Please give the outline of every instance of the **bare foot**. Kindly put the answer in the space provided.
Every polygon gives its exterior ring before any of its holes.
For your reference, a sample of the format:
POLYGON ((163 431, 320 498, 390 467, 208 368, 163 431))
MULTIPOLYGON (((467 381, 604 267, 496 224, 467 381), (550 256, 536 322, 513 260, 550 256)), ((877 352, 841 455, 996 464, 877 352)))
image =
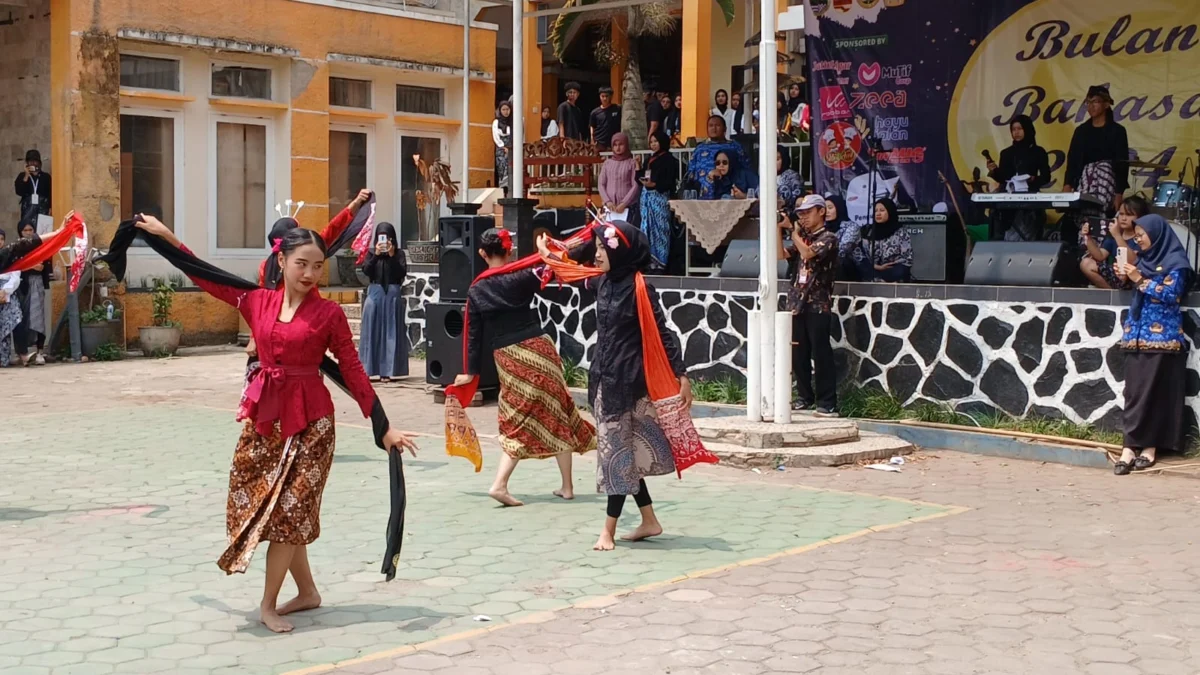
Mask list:
POLYGON ((596 551, 614 551, 615 545, 612 534, 603 530, 600 536, 593 548, 596 551))
POLYGON ((515 498, 506 490, 502 490, 494 488, 488 491, 489 496, 503 505, 509 507, 516 507, 523 506, 523 503, 515 498))
POLYGON ((574 496, 573 489, 567 489, 562 489, 556 490, 551 493, 555 496, 565 500, 573 500, 574 496))
POLYGON ((300 611, 315 609, 321 606, 321 596, 315 592, 311 594, 302 594, 287 602, 277 610, 277 614, 281 616, 300 611))
POLYGON ((663 531, 661 524, 657 521, 649 523, 643 523, 632 532, 622 536, 622 540, 634 542, 661 535, 663 531))
POLYGON ((269 609, 265 607, 260 607, 260 621, 271 631, 277 633, 284 633, 291 632, 294 627, 290 622, 284 619, 273 609, 269 609))

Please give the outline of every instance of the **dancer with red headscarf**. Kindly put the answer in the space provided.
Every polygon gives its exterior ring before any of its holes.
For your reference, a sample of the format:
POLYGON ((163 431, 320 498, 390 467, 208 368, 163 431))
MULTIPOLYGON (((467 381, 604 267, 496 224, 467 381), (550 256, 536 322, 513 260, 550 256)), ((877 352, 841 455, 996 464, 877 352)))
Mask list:
MULTIPOLYGON (((556 457, 563 484, 553 494, 565 500, 573 500, 572 453, 587 453, 596 447, 596 429, 580 417, 565 383, 562 363, 554 344, 546 334, 532 303, 547 277, 544 266, 532 267, 510 264, 512 249, 511 232, 493 227, 482 234, 478 253, 490 268, 479 276, 468 291, 465 360, 465 372, 456 378, 455 387, 468 387, 481 373, 485 348, 493 352, 500 385, 499 408, 500 443, 504 452, 489 496, 507 507, 523 504, 509 493, 508 482, 519 460, 556 457)), ((481 455, 471 452, 478 471, 481 465, 481 455)), ((469 424, 464 415, 459 419, 469 424)))

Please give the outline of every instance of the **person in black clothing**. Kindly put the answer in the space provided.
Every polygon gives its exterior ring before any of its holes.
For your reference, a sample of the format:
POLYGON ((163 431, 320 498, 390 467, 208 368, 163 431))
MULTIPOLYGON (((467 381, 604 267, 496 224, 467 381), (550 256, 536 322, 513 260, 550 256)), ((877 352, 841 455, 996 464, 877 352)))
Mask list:
POLYGON ((591 142, 597 146, 597 150, 601 152, 607 151, 611 148, 613 135, 621 131, 621 106, 612 103, 613 89, 609 87, 603 87, 599 89, 600 105, 591 112, 589 119, 591 142))
POLYGON ((1129 145, 1126 129, 1115 121, 1112 109, 1113 100, 1106 85, 1097 85, 1089 88, 1086 100, 1087 109, 1090 119, 1076 128, 1068 151, 1064 181, 1064 192, 1074 192, 1077 187, 1080 192, 1093 195, 1110 205, 1110 212, 1114 213, 1120 206, 1125 191, 1129 186, 1129 145))
POLYGON ((663 121, 661 130, 665 132, 668 138, 679 135, 681 129, 680 118, 680 111, 675 105, 671 97, 668 93, 663 93, 660 99, 661 107, 663 111, 663 121))
POLYGON ((363 301, 359 349, 360 359, 369 379, 387 382, 396 377, 408 376, 409 341, 406 320, 406 303, 402 290, 407 273, 407 264, 404 251, 399 248, 396 231, 391 223, 383 222, 376 226, 374 248, 368 254, 362 267, 363 273, 370 281, 363 301))
POLYGON ((467 372, 456 376, 455 385, 465 386, 481 373, 485 349, 492 352, 500 382, 499 411, 500 443, 504 453, 488 495, 505 506, 523 505, 509 493, 508 482, 519 460, 556 458, 562 479, 561 487, 552 494, 567 501, 573 499, 572 453, 587 453, 596 447, 596 428, 581 418, 566 385, 562 363, 554 344, 546 334, 533 303, 534 297, 541 289, 546 271, 541 268, 508 269, 512 249, 512 235, 505 229, 491 228, 481 235, 479 254, 490 267, 469 288, 467 302, 467 372))
MULTIPOLYGON (((21 305, 22 318, 13 334, 16 353, 23 364, 45 365, 46 361, 43 351, 45 346, 45 300, 53 274, 53 261, 47 261, 21 273, 21 281, 15 297, 21 305)), ((20 238, 32 241, 37 237, 35 223, 27 221, 20 226, 20 238)))
MULTIPOLYGON (((816 405, 815 415, 822 417, 837 417, 837 376, 830 336, 832 317, 832 291, 839 263, 838 236, 826 228, 826 203, 823 197, 814 194, 806 196, 796 209, 796 222, 789 233, 796 249, 790 252, 783 248, 781 237, 780 257, 789 257, 789 277, 791 281, 787 294, 787 305, 793 316, 793 370, 799 399, 792 406, 796 410, 807 410, 816 405), (814 370, 816 387, 814 393, 813 380, 814 370)), ((785 227, 791 225, 785 218, 780 224, 785 227)))
POLYGON ((15 193, 20 199, 21 221, 33 220, 36 224, 36 215, 49 215, 51 207, 51 175, 42 171, 42 159, 39 151, 34 148, 26 152, 25 163, 25 170, 18 174, 14 182, 15 193))
POLYGON ((574 82, 568 82, 565 87, 567 100, 559 105, 557 113, 557 119, 560 137, 565 138, 586 141, 589 137, 587 115, 575 105, 581 90, 579 83, 574 82))
POLYGON ((656 93, 648 89, 646 93, 647 128, 648 130, 647 141, 651 137, 659 130, 663 128, 666 115, 658 96, 656 93))
POLYGON ((670 140, 665 131, 657 130, 650 138, 650 149, 653 154, 647 159, 639 181, 643 187, 640 194, 640 227, 647 235, 652 259, 650 269, 657 272, 669 266, 673 220, 668 201, 675 191, 679 177, 679 161, 669 152, 670 140))
MULTIPOLYGON (((1013 141, 1011 146, 1001 151, 999 165, 989 159, 987 165, 989 176, 1007 192, 1036 193, 1051 181, 1048 153, 1036 143, 1036 131, 1032 119, 1026 115, 1018 115, 1010 124, 1010 131, 1013 141), (1027 176, 1024 189, 1006 184, 1016 176, 1027 176)), ((995 209, 992 214, 998 227, 995 236, 1002 236, 1005 241, 1036 241, 1040 239, 1045 221, 1045 211, 1036 209, 1006 210, 995 209)))

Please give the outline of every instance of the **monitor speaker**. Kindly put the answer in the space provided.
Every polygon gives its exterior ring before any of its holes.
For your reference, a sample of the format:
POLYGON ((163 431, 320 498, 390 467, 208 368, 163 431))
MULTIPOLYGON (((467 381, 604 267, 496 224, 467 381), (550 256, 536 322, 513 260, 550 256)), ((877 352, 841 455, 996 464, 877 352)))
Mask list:
MULTIPOLYGON (((464 370, 464 353, 465 303, 431 303, 426 306, 426 317, 425 336, 427 344, 426 352, 426 380, 428 384, 447 386, 453 384, 455 377, 464 370)), ((479 388, 492 389, 498 387, 498 377, 491 348, 484 348, 482 361, 479 388)), ((484 345, 491 344, 485 330, 482 339, 484 345)))
POLYGON ((1053 286, 1055 280, 1063 278, 1064 270, 1059 270, 1060 266, 1071 263, 1070 256, 1063 255, 1063 244, 1059 242, 1019 242, 990 241, 976 243, 967 266, 964 283, 970 285, 1019 286, 1053 286))
POLYGON ((455 215, 442 217, 439 221, 439 275, 440 297, 441 301, 454 301, 465 302, 468 290, 472 282, 486 267, 486 263, 478 254, 480 237, 487 230, 495 226, 495 219, 490 216, 466 216, 455 215))
MULTIPOLYGON (((759 240, 732 240, 728 245, 718 276, 724 278, 758 278, 760 270, 759 257, 759 240)), ((778 279, 787 279, 787 260, 779 260, 778 265, 778 279)))

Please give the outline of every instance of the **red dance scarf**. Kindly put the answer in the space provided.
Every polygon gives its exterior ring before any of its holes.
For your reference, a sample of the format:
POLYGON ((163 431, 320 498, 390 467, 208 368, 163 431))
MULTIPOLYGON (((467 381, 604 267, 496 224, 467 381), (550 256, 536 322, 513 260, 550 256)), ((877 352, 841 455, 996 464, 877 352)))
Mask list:
POLYGON ((71 238, 84 235, 85 229, 84 223, 78 214, 72 213, 62 228, 50 236, 43 239, 41 244, 28 254, 6 269, 0 272, 23 272, 49 260, 59 251, 65 247, 71 238))

